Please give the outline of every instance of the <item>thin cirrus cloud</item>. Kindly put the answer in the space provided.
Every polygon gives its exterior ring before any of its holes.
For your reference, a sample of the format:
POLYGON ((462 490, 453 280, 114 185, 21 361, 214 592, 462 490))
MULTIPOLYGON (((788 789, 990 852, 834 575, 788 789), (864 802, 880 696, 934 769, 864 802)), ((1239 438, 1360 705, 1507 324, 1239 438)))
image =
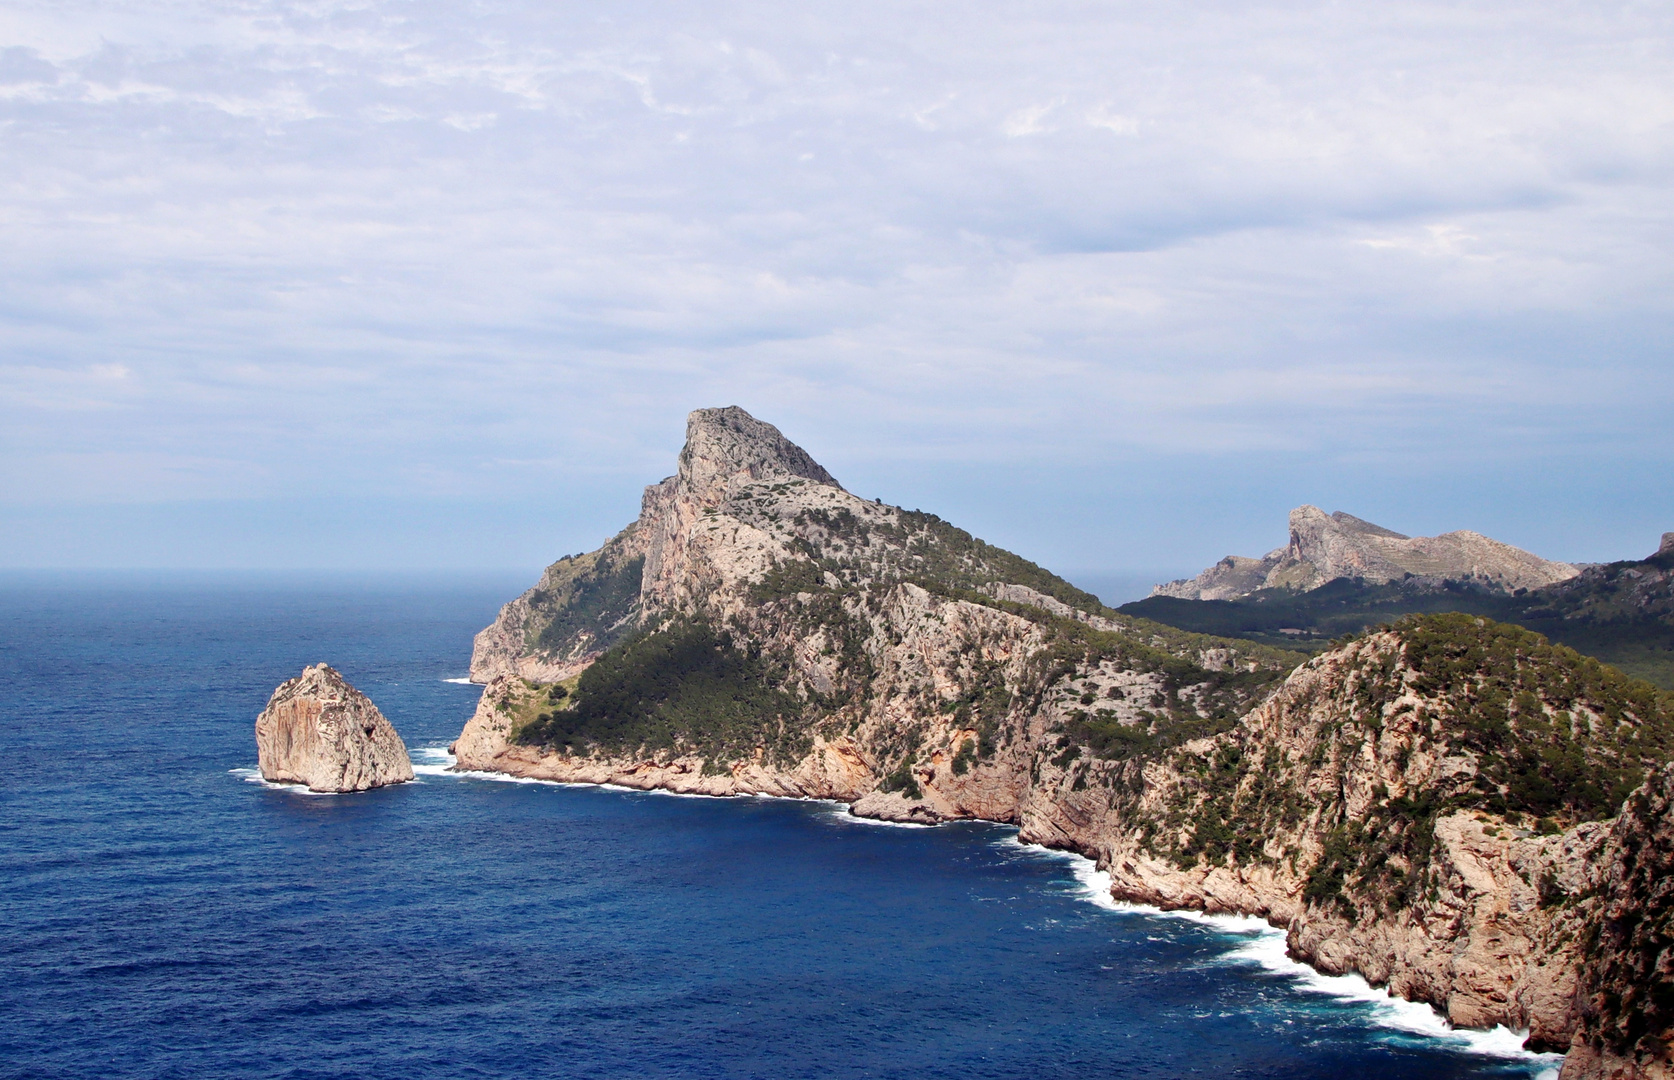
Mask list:
MULTIPOLYGON (((67 2, 0 9, 0 500, 37 524, 0 562, 51 561, 54 530, 78 530, 81 561, 119 561, 127 547, 98 544, 99 522, 188 562, 238 562, 238 531, 171 537, 164 505, 259 501, 342 499, 479 507, 481 535, 455 529, 441 560, 520 564, 585 542, 667 466, 688 407, 736 401, 777 422, 870 492, 946 510, 991 538, 1066 565, 1184 568, 1230 550, 1266 550, 1293 502, 1330 502, 1412 532, 1470 526, 1563 558, 1614 558, 1674 524, 1669 475, 1670 180, 1674 175, 1674 14, 1648 5, 1000 4, 622 4, 596 13, 524 0, 475 5, 386 1, 67 2)), ((379 561, 378 540, 326 551, 299 537, 260 555, 284 563, 379 561)), ((425 561, 424 526, 397 513, 400 559, 425 561)))

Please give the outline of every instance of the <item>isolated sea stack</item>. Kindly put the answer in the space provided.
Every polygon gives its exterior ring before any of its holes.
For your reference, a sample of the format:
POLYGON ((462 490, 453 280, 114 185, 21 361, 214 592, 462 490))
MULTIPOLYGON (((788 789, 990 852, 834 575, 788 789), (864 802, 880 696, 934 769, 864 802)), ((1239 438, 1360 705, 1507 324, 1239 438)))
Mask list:
POLYGON ((406 749, 397 731, 366 696, 347 683, 336 670, 323 663, 306 668, 301 675, 278 686, 255 725, 260 772, 267 781, 305 784, 311 791, 339 793, 357 791, 413 780, 414 774, 406 749))

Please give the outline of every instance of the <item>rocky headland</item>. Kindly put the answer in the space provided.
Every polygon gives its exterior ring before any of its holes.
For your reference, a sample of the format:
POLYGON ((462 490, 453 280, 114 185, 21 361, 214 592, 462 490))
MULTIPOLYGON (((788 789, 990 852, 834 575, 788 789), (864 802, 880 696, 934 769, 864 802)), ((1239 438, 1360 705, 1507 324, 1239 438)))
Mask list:
POLYGON ((311 791, 336 793, 353 792, 413 780, 414 774, 407 751, 397 732, 366 695, 349 685, 337 671, 323 663, 305 668, 301 675, 278 686, 254 725, 260 773, 269 782, 305 784, 311 791))
POLYGON ((1530 632, 1467 615, 1417 615, 1314 656, 1181 631, 1112 611, 1062 579, 931 516, 853 497, 775 429, 734 408, 692 413, 677 475, 646 489, 640 517, 598 551, 561 560, 478 637, 471 671, 488 685, 454 748, 460 769, 711 794, 757 793, 843 799, 860 815, 911 822, 979 818, 1018 825, 1021 839, 1086 854, 1111 875, 1116 897, 1168 907, 1255 914, 1286 930, 1292 954, 1328 972, 1357 972, 1405 997, 1432 1003, 1457 1024, 1528 1029, 1533 1047, 1572 1050, 1569 1076, 1668 1076, 1668 1015, 1643 1006, 1671 992, 1663 937, 1636 930, 1666 916, 1667 898, 1644 885, 1646 861, 1623 854, 1669 834, 1668 806, 1643 781, 1670 758, 1674 704, 1668 695, 1530 632))

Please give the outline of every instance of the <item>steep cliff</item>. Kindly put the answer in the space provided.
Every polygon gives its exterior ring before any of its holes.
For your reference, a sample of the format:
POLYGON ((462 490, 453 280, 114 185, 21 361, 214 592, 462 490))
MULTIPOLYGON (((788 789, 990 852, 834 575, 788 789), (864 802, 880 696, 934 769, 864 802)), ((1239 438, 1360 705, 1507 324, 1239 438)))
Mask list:
POLYGON ((313 791, 338 793, 356 791, 412 780, 414 775, 405 746, 391 724, 365 695, 348 684, 337 671, 323 663, 306 668, 301 675, 278 686, 255 724, 260 773, 268 781, 306 784, 313 791))
MULTIPOLYGON (((1021 707, 1058 723, 1085 712, 1164 745, 1225 727, 1301 657, 1116 618, 1092 596, 1007 551, 992 547, 931 515, 856 498, 774 429, 735 408, 693 412, 677 475, 646 489, 640 518, 599 552, 561 560, 478 637, 472 672, 491 681, 479 718, 460 741, 461 764, 526 769, 600 768, 552 751, 587 751, 589 761, 618 752, 649 750, 675 761, 708 791, 734 790, 738 784, 784 783, 786 793, 861 797, 883 781, 891 794, 919 790, 911 769, 921 758, 964 753, 959 767, 995 756, 1002 720, 1021 707), (815 750, 866 763, 867 773, 847 788, 802 788, 794 766, 815 750), (637 591, 615 590, 609 605, 570 583, 600 578, 597 566, 636 563, 637 591), (524 681, 574 687, 575 693, 527 716, 493 703, 525 700, 524 681), (732 779, 731 762, 757 760, 767 772, 732 779)), ((934 801, 902 798, 902 813, 935 814, 934 801)), ((832 766, 818 783, 859 774, 832 766)))
POLYGON ((1152 595, 1194 600, 1227 600, 1245 597, 1265 588, 1307 592, 1338 579, 1356 579, 1376 584, 1412 578, 1430 582, 1467 582, 1503 592, 1544 587, 1577 575, 1577 569, 1569 564, 1552 562, 1469 530, 1413 539, 1339 511, 1328 515, 1315 506, 1302 506, 1290 512, 1288 544, 1259 559, 1231 555, 1194 577, 1156 586, 1152 595))
POLYGON ((1581 1019, 1561 1080, 1667 1080, 1674 1075, 1674 767, 1663 768, 1628 801, 1609 838, 1610 861, 1600 875, 1597 924, 1589 929, 1588 958, 1579 1000, 1581 1019))
POLYGON ((474 671, 493 672, 478 709, 455 745, 459 768, 711 794, 760 793, 845 799, 863 816, 932 822, 970 816, 1017 824, 1023 839, 1087 853, 1112 875, 1116 895, 1166 906, 1255 913, 1288 930, 1292 952, 1330 972, 1353 971, 1443 1009, 1457 1024, 1526 1026, 1539 1046, 1567 1048, 1578 1026, 1578 991, 1617 805, 1668 752, 1674 709, 1665 695, 1526 631, 1460 615, 1413 618, 1315 657, 1176 631, 1117 613, 1042 569, 925 514, 856 499, 738 409, 694 412, 678 474, 646 490, 640 518, 602 551, 554 567, 596 566, 614 549, 642 556, 637 594, 613 607, 521 597, 496 622, 519 631, 479 640, 474 671))

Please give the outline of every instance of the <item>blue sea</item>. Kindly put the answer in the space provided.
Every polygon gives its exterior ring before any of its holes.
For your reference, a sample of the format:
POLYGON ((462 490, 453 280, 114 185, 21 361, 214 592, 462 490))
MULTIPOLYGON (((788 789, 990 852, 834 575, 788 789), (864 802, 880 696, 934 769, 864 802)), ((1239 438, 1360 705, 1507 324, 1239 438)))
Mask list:
POLYGON ((0 1077, 428 1078, 651 1077, 829 1078, 1514 1077, 1552 1075, 1558 1059, 1519 1053, 1514 1034, 1450 1034, 1427 1008, 1392 1003, 1356 980, 1322 979, 1283 959, 1282 939, 1254 922, 1181 917, 1101 903, 1098 877, 1086 861, 1018 844, 1013 829, 978 822, 917 829, 858 822, 834 804, 762 799, 705 799, 448 774, 445 748, 473 710, 479 689, 463 684, 472 636, 524 582, 514 579, 104 575, 0 578, 0 1077), (371 696, 402 733, 422 773, 413 784, 348 797, 269 787, 254 777, 253 721, 274 686, 324 659, 371 696))

